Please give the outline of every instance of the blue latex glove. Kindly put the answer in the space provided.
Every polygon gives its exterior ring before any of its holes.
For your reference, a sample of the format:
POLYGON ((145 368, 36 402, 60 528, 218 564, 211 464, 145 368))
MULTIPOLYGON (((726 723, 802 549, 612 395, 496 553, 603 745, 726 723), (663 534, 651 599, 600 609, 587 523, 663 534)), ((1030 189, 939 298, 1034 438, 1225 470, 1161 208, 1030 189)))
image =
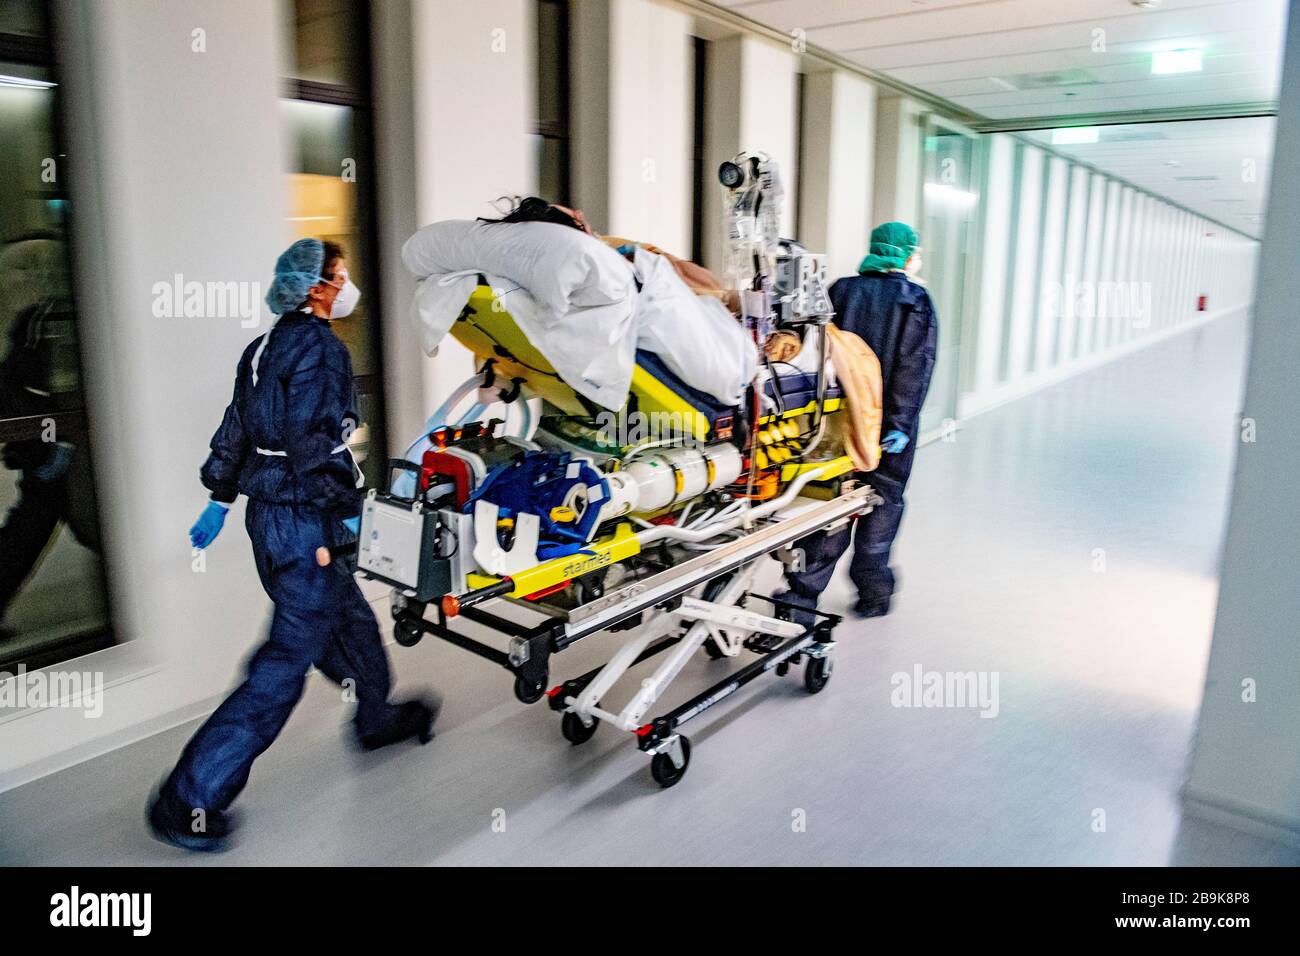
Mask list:
POLYGON ((205 549, 214 541, 222 529, 229 507, 216 502, 210 502, 189 531, 190 539, 194 548, 205 549))
POLYGON ((360 516, 356 516, 342 520, 342 524, 351 534, 355 535, 359 534, 360 516))
POLYGON ((897 430, 893 430, 886 434, 881 444, 882 451, 889 454, 899 454, 906 448, 910 440, 906 434, 897 430))

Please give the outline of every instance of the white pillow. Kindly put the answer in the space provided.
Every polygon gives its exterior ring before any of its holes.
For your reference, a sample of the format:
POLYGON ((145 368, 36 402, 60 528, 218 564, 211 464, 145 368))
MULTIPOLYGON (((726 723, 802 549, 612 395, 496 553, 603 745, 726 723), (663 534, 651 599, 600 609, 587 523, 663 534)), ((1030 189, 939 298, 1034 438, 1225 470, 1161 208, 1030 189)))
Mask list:
POLYGON ((424 226, 405 243, 401 257, 409 270, 419 277, 472 270, 507 277, 527 289, 544 310, 560 316, 575 306, 607 305, 629 299, 636 291, 629 264, 613 249, 579 230, 551 223, 494 223, 470 220, 448 220, 424 226))
POLYGON ((450 220, 423 227, 404 244, 402 257, 406 267, 420 279, 411 312, 424 350, 431 355, 455 321, 473 289, 476 274, 481 272, 495 289, 521 288, 502 300, 530 341, 543 353, 567 384, 599 405, 616 411, 625 403, 633 369, 636 339, 633 323, 636 287, 630 264, 602 242, 575 229, 548 223, 513 224, 450 220))

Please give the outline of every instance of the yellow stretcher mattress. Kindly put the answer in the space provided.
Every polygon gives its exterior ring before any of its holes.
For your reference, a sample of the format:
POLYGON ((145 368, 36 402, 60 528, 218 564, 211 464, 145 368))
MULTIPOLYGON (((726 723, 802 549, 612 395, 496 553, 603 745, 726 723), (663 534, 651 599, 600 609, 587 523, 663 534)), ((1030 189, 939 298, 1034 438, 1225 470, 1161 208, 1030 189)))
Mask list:
MULTIPOLYGON (((526 336, 489 286, 480 284, 471 295, 459 318, 452 326, 451 335, 474 354, 480 363, 489 359, 494 360, 497 373, 512 379, 521 379, 529 391, 566 415, 589 416, 595 411, 589 403, 584 403, 575 390, 562 380, 554 367, 526 336)), ((663 381, 641 364, 636 364, 631 378, 629 404, 643 415, 667 415, 680 424, 681 431, 701 441, 722 436, 712 436, 710 419, 685 396, 663 381)), ((813 403, 803 408, 787 410, 782 417, 788 418, 813 412, 813 403)), ((829 398, 824 402, 823 411, 834 412, 840 407, 840 398, 829 398)), ((769 424, 775 417, 770 415, 760 419, 759 424, 769 424)))

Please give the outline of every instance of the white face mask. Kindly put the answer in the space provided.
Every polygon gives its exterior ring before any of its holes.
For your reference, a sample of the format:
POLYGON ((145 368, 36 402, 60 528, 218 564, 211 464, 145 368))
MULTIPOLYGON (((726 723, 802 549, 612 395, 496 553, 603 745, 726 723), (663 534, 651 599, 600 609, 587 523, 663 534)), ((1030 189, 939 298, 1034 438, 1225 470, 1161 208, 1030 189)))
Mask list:
POLYGON ((908 260, 905 265, 905 271, 908 276, 915 276, 919 274, 923 265, 922 256, 918 253, 914 253, 908 260))
POLYGON ((352 313, 359 301, 361 295, 360 291, 350 279, 345 280, 344 284, 340 287, 332 304, 330 316, 331 320, 344 319, 352 313))

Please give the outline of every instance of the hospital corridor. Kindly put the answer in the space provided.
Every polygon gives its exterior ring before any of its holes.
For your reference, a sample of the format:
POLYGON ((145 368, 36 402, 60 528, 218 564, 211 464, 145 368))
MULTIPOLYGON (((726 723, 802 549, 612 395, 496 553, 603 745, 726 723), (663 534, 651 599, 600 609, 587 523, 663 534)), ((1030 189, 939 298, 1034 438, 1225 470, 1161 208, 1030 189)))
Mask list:
MULTIPOLYGON (((897 611, 882 620, 845 622, 834 676, 848 691, 809 699, 789 682, 723 707, 697 738, 693 787, 652 794, 612 733, 582 748, 559 749, 558 728, 509 702, 493 701, 496 674, 474 670, 439 720, 439 737, 411 760, 379 756, 349 761, 334 690, 317 678, 245 800, 254 829, 222 862, 233 864, 717 865, 826 863, 996 865, 1297 863, 1300 855, 1182 819, 1177 800, 1205 668, 1215 596, 1214 572, 1231 470, 1222 442, 1240 402, 1246 323, 1229 321, 1201 328, 978 418, 953 441, 925 447, 899 556, 902 587, 897 611), (891 706, 891 674, 988 668, 995 660, 1003 690, 995 720, 959 710, 916 714, 891 706), (1101 835, 1085 825, 1093 806, 1108 807, 1112 825, 1101 835), (507 827, 496 833, 484 808, 505 810, 507 827), (790 813, 807 811, 807 833, 791 832, 790 813), (1166 492, 1172 477, 1195 476, 1176 498, 1166 492), (1095 547, 1107 552, 1105 572, 1093 571, 1095 547)), ((133 780, 157 778, 194 728, 191 722, 0 796, 0 816, 40 822, 20 834, 5 830, 0 851, 15 864, 164 863, 170 854, 142 832, 133 780)), ((458 661, 454 647, 393 651, 403 682, 435 681, 458 661)), ((837 579, 824 604, 838 613, 850 602, 848 582, 837 579)), ((574 649, 573 672, 599 662, 607 648, 574 649)), ((703 665, 682 681, 684 694, 709 680, 703 665)))
POLYGON ((1300 315, 1300 15, 1278 0, 0 0, 0 873, 21 926, 191 940, 209 929, 192 899, 223 900, 222 935, 330 900, 386 905, 382 935, 409 933, 425 909, 536 926, 560 904, 661 911, 661 895, 724 895, 751 926, 760 900, 789 899, 792 917, 855 913, 854 883, 837 872, 874 870, 873 919, 946 932, 987 918, 1001 935, 1264 928, 1281 917, 1281 883, 1300 862, 1300 595, 1294 581, 1300 526, 1300 315))

